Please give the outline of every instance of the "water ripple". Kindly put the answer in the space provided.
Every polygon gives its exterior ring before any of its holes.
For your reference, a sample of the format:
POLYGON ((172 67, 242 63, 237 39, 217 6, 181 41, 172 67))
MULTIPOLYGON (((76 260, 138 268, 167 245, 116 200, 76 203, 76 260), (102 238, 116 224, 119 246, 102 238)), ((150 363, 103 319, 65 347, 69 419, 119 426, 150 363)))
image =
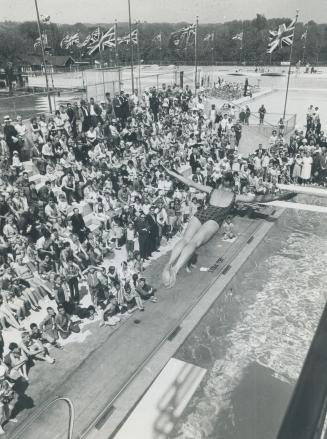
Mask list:
MULTIPOLYGON (((315 233, 314 224, 306 224, 306 230, 294 229, 277 253, 259 263, 260 273, 266 280, 261 290, 256 294, 255 303, 247 307, 236 325, 226 337, 227 350, 223 358, 216 360, 207 378, 203 389, 206 397, 196 400, 192 411, 179 429, 178 439, 206 439, 212 434, 220 412, 228 410, 232 417, 231 394, 243 378, 243 372, 250 363, 256 362, 272 370, 272 374, 280 380, 289 383, 294 383, 298 377, 304 360, 326 300, 327 273, 326 269, 327 251, 327 241, 315 233)), ((243 277, 242 287, 246 286, 246 277, 243 277)))

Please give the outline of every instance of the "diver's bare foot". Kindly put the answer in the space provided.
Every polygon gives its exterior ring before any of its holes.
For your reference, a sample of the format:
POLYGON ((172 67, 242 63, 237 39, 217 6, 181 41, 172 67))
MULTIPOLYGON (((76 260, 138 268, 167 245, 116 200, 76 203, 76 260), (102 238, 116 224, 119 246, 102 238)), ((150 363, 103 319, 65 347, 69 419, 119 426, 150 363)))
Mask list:
POLYGON ((168 288, 170 284, 171 276, 170 271, 171 267, 168 263, 164 268, 162 274, 162 281, 164 286, 168 288))
POLYGON ((186 266, 185 269, 187 273, 191 273, 192 272, 190 266, 186 266))
POLYGON ((172 288, 175 285, 176 281, 177 272, 176 271, 173 267, 171 267, 170 272, 170 282, 168 288, 172 288))

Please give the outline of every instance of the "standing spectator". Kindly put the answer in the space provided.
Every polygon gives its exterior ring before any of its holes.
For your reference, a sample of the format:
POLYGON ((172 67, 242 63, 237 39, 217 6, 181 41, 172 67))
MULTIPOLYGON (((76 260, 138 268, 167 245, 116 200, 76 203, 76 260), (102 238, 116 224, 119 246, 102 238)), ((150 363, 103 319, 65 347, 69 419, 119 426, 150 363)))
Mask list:
POLYGON ((234 126, 235 136, 235 141, 237 148, 239 145, 239 144, 242 134, 242 126, 239 120, 238 119, 234 126))
POLYGON ((158 120, 158 116, 160 105, 160 101, 157 95, 156 90, 153 90, 149 100, 150 108, 153 114, 154 120, 156 123, 158 120))
POLYGON ((90 102, 88 107, 88 111, 90 116, 90 125, 94 127, 95 128, 98 124, 100 116, 102 111, 100 106, 99 105, 95 103, 94 98, 90 98, 90 102))
POLYGON ((302 159, 301 177, 302 183, 307 183, 311 178, 311 173, 313 160, 311 155, 310 155, 309 151, 306 151, 304 156, 302 159))
POLYGON ((87 132, 88 131, 91 124, 91 120, 89 108, 85 101, 86 100, 81 100, 80 105, 81 103, 81 108, 80 106, 81 111, 82 119, 81 117, 82 123, 82 130, 83 132, 87 132))
POLYGON ((251 115, 251 111, 248 105, 246 105, 245 112, 245 117, 244 121, 245 125, 249 125, 249 120, 251 115))
POLYGON ((3 130, 5 138, 5 140, 8 146, 9 150, 10 158, 12 158, 14 150, 18 150, 19 148, 19 144, 18 133, 14 126, 11 124, 12 120, 11 120, 10 116, 5 116, 4 119, 4 125, 5 123, 3 130))
POLYGON ((69 287, 70 292, 71 300, 76 303, 79 303, 80 299, 79 282, 79 277, 83 277, 80 269, 77 264, 74 263, 72 259, 70 259, 67 266, 64 270, 65 277, 69 287))
POLYGON ((121 117, 121 101, 119 96, 119 92, 116 92, 112 102, 113 106, 114 113, 117 119, 120 119, 121 117))
POLYGON ((78 236, 81 243, 84 242, 87 237, 89 233, 89 230, 86 225, 84 221, 83 216, 79 213, 79 209, 78 208, 74 208, 73 210, 73 214, 70 219, 72 226, 72 232, 78 236))
POLYGON ((129 222, 126 231, 126 244, 127 258, 129 259, 133 259, 134 249, 134 243, 136 236, 136 232, 134 226, 132 222, 129 222))
POLYGON ((259 114, 259 123, 262 124, 264 123, 265 113, 266 115, 266 109, 263 103, 258 110, 259 114))
POLYGON ((139 246, 140 257, 144 260, 149 258, 150 254, 149 245, 149 226, 144 213, 145 212, 141 211, 139 219, 137 219, 136 224, 136 230, 138 238, 139 246))
POLYGON ((148 225, 149 235, 149 255, 151 256, 152 253, 158 251, 159 244, 159 227, 157 221, 157 217, 155 211, 155 207, 151 206, 149 214, 147 214, 146 219, 148 225))
POLYGON ((127 119, 128 118, 130 114, 129 105, 129 100, 127 94, 126 96, 123 90, 121 90, 120 95, 120 117, 122 122, 122 126, 125 127, 127 119))

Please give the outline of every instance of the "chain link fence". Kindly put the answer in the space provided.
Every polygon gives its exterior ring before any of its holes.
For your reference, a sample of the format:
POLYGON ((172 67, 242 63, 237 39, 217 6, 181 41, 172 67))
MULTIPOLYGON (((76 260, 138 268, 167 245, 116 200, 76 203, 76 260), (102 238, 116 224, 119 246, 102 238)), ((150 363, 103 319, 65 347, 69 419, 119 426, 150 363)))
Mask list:
MULTIPOLYGON (((24 119, 28 119, 37 114, 50 113, 48 94, 42 90, 41 92, 27 93, 21 93, 8 97, 0 98, 0 122, 3 120, 4 116, 9 115, 13 120, 17 118, 18 115, 24 119)), ((58 90, 52 90, 50 93, 50 98, 53 113, 61 104, 65 105, 69 102, 79 101, 81 99, 86 97, 86 91, 73 89, 71 90, 66 90, 62 91, 58 90)))
MULTIPOLYGON (((111 70, 100 69, 91 73, 86 72, 85 76, 86 82, 86 90, 88 98, 93 97, 96 101, 100 101, 104 99, 105 93, 109 92, 113 96, 121 90, 131 94, 133 88, 132 86, 131 69, 126 68, 119 70, 111 70)), ((135 66, 133 70, 134 82, 134 89, 137 89, 141 93, 145 90, 151 87, 159 87, 164 83, 168 85, 172 85, 179 82, 179 73, 177 69, 173 71, 149 73, 149 69, 147 69, 147 73, 143 72, 141 67, 135 66)))

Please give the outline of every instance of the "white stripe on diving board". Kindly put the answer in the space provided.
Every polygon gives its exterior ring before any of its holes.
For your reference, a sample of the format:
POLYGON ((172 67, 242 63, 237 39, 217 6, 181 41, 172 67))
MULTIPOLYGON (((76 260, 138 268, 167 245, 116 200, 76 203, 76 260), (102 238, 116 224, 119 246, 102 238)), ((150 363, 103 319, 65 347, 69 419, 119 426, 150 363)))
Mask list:
POLYGON ((280 201, 276 200, 271 202, 265 203, 267 205, 284 208, 288 208, 298 210, 302 210, 314 212, 327 213, 327 206, 320 206, 301 203, 297 203, 284 201, 280 201))
POLYGON ((180 417, 195 391, 199 385, 205 374, 206 370, 197 366, 172 358, 169 361, 135 408, 122 427, 115 436, 115 439, 130 439, 132 438, 153 439, 168 437, 174 426, 174 422, 180 417))
POLYGON ((325 197, 327 197, 327 188, 310 187, 297 185, 292 185, 278 184, 279 188, 286 191, 293 192, 301 194, 315 195, 325 197))

